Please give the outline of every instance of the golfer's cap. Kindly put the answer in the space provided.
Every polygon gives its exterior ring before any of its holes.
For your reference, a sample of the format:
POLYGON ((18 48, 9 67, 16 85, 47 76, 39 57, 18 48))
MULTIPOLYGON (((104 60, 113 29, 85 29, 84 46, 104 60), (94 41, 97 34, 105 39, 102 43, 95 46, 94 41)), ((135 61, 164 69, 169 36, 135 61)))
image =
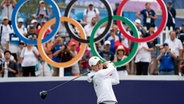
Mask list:
POLYGON ((104 45, 111 45, 110 41, 105 41, 104 45))
POLYGON ((90 58, 89 61, 89 65, 90 67, 94 65, 98 65, 97 64, 100 60, 101 59, 95 56, 94 56, 90 58))
POLYGON ((24 22, 23 18, 18 18, 17 22, 24 22))
POLYGON ((41 4, 45 2, 42 0, 38 3, 41 4))
POLYGON ((2 20, 8 20, 8 17, 6 16, 4 16, 2 20))
POLYGON ((34 18, 31 22, 31 24, 39 22, 35 19, 34 18))
POLYGON ((141 24, 141 20, 140 19, 136 19, 135 22, 136 23, 137 23, 141 24))

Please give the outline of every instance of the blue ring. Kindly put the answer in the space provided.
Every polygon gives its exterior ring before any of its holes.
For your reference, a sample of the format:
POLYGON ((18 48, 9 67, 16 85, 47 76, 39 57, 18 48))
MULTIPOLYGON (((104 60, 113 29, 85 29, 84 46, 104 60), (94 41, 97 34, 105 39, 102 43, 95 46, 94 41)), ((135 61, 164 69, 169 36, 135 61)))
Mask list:
MULTIPOLYGON (((28 1, 29 0, 20 0, 15 6, 12 13, 12 26, 15 33, 20 39, 26 43, 34 45, 37 45, 37 40, 30 40, 28 39, 24 36, 20 34, 17 28, 17 22, 16 20, 17 14, 20 8, 24 3, 28 1)), ((44 0, 49 4, 50 4, 55 12, 56 23, 55 24, 54 28, 51 33, 47 35, 47 37, 42 40, 42 43, 44 43, 50 40, 57 32, 60 26, 60 18, 61 14, 60 16, 60 11, 57 5, 54 0, 44 0)))

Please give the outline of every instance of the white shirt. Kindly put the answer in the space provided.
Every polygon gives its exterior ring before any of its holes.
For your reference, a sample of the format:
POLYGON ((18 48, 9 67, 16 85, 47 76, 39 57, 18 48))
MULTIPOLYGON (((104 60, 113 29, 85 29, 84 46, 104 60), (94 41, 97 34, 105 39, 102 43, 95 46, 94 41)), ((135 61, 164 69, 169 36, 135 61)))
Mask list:
POLYGON ((27 34, 27 29, 23 26, 20 28, 18 28, 18 32, 19 31, 21 35, 27 34))
POLYGON ((116 41, 114 42, 119 41, 119 38, 116 34, 115 36, 115 40, 112 36, 112 35, 106 40, 110 41, 112 40, 116 41))
POLYGON ((93 82, 93 84, 97 97, 97 102, 100 103, 106 101, 113 101, 117 102, 117 100, 115 96, 114 92, 112 88, 112 84, 113 85, 119 84, 119 77, 116 69, 112 63, 110 63, 106 66, 109 68, 100 70, 98 72, 92 71, 88 74, 88 82, 93 82))
POLYGON ((10 26, 11 25, 5 25, 7 26, 3 25, 2 24, 2 29, 1 42, 3 48, 5 49, 6 47, 6 42, 9 41, 10 35, 10 33, 14 33, 13 32, 10 26))
MULTIPOLYGON (((85 26, 84 29, 87 36, 88 37, 90 37, 93 30, 94 26, 91 26, 91 24, 89 24, 85 26)), ((101 35, 101 31, 103 28, 102 29, 98 29, 95 34, 95 39, 100 33, 101 35)))
POLYGON ((93 10, 87 9, 85 9, 83 15, 86 16, 87 16, 87 24, 90 24, 93 17, 96 17, 97 14, 99 14, 99 10, 96 8, 91 9, 93 10))
POLYGON ((144 47, 148 48, 148 46, 146 42, 142 43, 140 43, 139 46, 139 51, 138 51, 136 56, 135 59, 135 63, 142 62, 151 62, 151 52, 148 51, 142 48, 144 47))
POLYGON ((171 52, 175 53, 176 56, 179 56, 179 50, 183 50, 183 46, 181 41, 179 39, 175 38, 173 42, 170 38, 168 39, 166 39, 164 43, 168 43, 169 47, 171 50, 171 52))
POLYGON ((3 6, 2 13, 2 17, 3 17, 7 16, 10 21, 11 21, 12 14, 13 10, 13 5, 11 4, 8 6, 7 7, 5 3, 3 6))
POLYGON ((39 54, 39 53, 36 47, 32 47, 32 50, 28 51, 27 47, 24 47, 22 50, 20 57, 24 59, 23 60, 21 66, 25 67, 32 66, 37 66, 35 65, 39 62, 38 61, 36 57, 33 52, 33 49, 38 56, 39 54))

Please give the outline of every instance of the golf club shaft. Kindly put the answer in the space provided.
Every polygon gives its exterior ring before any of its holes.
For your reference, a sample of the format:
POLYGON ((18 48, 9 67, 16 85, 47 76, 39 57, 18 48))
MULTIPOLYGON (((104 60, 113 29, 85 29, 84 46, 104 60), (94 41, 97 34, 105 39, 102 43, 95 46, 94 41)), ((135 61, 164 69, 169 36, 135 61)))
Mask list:
POLYGON ((81 74, 81 75, 74 78, 70 80, 56 86, 46 91, 49 92, 50 92, 66 84, 76 79, 89 73, 90 72, 85 72, 87 73, 81 74))

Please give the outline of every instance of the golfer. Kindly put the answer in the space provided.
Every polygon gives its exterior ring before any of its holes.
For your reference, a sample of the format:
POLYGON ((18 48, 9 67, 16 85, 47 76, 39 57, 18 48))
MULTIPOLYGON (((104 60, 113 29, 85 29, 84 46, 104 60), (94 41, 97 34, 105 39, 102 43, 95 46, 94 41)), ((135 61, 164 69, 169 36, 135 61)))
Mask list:
POLYGON ((94 56, 89 59, 89 65, 91 69, 91 71, 88 75, 88 82, 93 82, 94 89, 96 93, 97 97, 97 104, 117 104, 117 100, 114 93, 112 86, 113 85, 119 84, 119 77, 116 69, 112 62, 105 62, 103 65, 102 63, 98 57, 94 56), (103 67, 106 67, 104 70, 103 67))

